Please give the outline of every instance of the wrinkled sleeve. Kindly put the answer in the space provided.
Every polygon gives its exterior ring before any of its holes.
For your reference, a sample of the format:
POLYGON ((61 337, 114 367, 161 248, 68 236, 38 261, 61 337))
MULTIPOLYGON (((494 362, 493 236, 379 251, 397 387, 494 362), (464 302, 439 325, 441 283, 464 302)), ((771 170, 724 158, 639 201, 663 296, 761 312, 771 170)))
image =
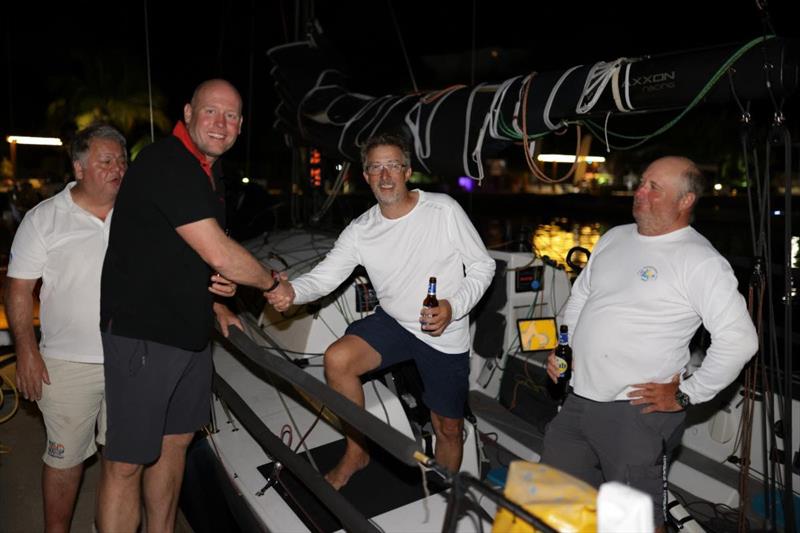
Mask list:
POLYGON ((496 264, 493 258, 489 254, 476 229, 458 202, 452 201, 451 208, 452 216, 448 221, 448 229, 449 235, 456 248, 460 252, 465 271, 465 278, 456 292, 449 300, 452 310, 453 320, 459 320, 468 315, 469 311, 475 306, 489 286, 495 272, 496 264))
POLYGON ((310 302, 328 294, 338 287, 352 272, 355 267, 360 263, 360 257, 357 251, 357 232, 351 222, 342 232, 325 258, 310 271, 290 281, 295 291, 295 304, 302 304, 310 302))
POLYGON ((724 258, 717 256, 704 261, 695 268, 689 276, 687 286, 688 296, 691 304, 702 319, 704 326, 711 336, 711 342, 701 366, 691 377, 683 382, 680 387, 690 398, 693 404, 701 403, 709 400, 734 381, 744 366, 758 349, 758 340, 755 328, 746 306, 745 300, 738 290, 738 282, 730 266, 724 258))

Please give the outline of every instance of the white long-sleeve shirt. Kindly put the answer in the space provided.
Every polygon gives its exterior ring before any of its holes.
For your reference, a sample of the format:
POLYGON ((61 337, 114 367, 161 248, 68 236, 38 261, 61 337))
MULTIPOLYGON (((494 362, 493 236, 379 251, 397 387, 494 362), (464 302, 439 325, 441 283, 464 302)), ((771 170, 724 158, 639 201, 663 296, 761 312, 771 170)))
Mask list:
POLYGON ((694 404, 708 401, 733 381, 758 348, 757 335, 730 265, 703 236, 689 226, 664 235, 647 237, 639 234, 635 223, 610 229, 597 243, 586 268, 576 280, 564 314, 564 322, 569 326, 574 357, 573 386, 576 394, 597 401, 624 400, 634 384, 650 382, 666 383, 683 370, 689 361, 689 343, 701 321, 710 334, 711 342, 701 367, 679 386, 694 404))
POLYGON ((417 203, 409 213, 397 219, 384 218, 377 204, 357 218, 345 228, 324 260, 310 272, 291 281, 296 294, 295 303, 300 304, 313 301, 331 292, 343 282, 359 264, 365 267, 383 310, 419 339, 441 352, 462 353, 469 350, 469 325, 467 315, 489 286, 495 269, 495 262, 489 255, 472 223, 458 203, 447 195, 416 190, 418 197, 417 203), (437 277, 437 299, 447 299, 452 308, 453 320, 441 336, 435 337, 421 331, 419 320, 420 312, 431 275, 437 277))

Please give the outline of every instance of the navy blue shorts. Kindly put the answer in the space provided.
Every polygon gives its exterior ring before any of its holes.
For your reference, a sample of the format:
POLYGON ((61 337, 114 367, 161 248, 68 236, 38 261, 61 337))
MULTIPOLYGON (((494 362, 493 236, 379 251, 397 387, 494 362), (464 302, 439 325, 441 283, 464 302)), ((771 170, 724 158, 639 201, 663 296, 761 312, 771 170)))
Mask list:
POLYGON ((416 337, 378 307, 374 313, 349 325, 345 333, 360 337, 381 355, 381 365, 374 371, 378 371, 402 362, 411 360, 415 362, 423 383, 423 400, 427 407, 440 416, 457 419, 463 418, 468 392, 469 360, 469 352, 450 354, 438 351, 416 337))

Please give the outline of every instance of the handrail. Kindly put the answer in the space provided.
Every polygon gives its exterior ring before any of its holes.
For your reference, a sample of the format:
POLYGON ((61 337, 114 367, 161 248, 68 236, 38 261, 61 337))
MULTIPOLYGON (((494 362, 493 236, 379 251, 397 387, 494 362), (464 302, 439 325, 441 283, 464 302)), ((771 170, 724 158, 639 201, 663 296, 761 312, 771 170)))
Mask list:
POLYGON ((289 448, 263 424, 256 414, 222 377, 215 373, 213 384, 214 391, 236 415, 237 419, 259 445, 275 459, 287 468, 328 508, 332 510, 346 531, 378 533, 377 529, 345 498, 337 491, 307 462, 289 448))
MULTIPOLYGON (((453 474, 417 449, 416 442, 381 420, 285 359, 274 354, 271 349, 260 346, 237 328, 229 328, 229 336, 220 341, 235 348, 260 372, 279 376, 325 405, 327 409, 358 430, 399 460, 410 466, 422 464, 435 471, 444 478, 447 484, 452 486, 444 530, 452 531, 460 515, 462 494, 470 487, 478 490, 498 505, 511 511, 524 522, 545 533, 557 533, 555 529, 502 494, 466 473, 453 474)), ((337 516, 346 531, 377 531, 375 527, 305 461, 301 459, 264 425, 255 413, 224 379, 215 373, 213 385, 216 392, 231 409, 242 424, 264 450, 289 469, 331 510, 335 510, 337 516)))
POLYGON ((407 465, 417 467, 421 458, 424 463, 430 460, 418 448, 416 442, 371 414, 292 363, 271 353, 270 350, 256 344, 242 332, 236 328, 230 328, 227 340, 246 356, 252 363, 267 373, 276 375, 298 387, 324 405, 343 420, 355 427, 365 436, 407 465))

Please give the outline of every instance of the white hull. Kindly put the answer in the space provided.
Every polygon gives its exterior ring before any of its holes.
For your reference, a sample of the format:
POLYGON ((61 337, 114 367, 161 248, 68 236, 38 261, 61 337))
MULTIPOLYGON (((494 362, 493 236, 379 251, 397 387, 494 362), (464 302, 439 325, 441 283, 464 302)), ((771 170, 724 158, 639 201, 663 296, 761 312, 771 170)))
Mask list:
MULTIPOLYGON (((506 318, 501 337, 503 357, 494 361, 473 352, 471 363, 471 403, 478 419, 478 430, 485 434, 496 434, 498 444, 523 460, 538 461, 542 429, 507 411, 509 384, 503 382, 503 370, 518 364, 527 373, 542 375, 545 352, 519 353, 516 319, 559 315, 571 287, 566 274, 524 253, 491 252, 495 259, 504 260, 509 271, 501 286, 506 298, 498 312, 506 318), (513 269, 541 266, 543 290, 536 292, 516 292, 513 269)), ((709 501, 735 507, 738 503, 736 466, 725 461, 733 453, 741 410, 738 393, 728 402, 713 401, 693 411, 682 442, 684 450, 671 468, 669 478, 672 487, 709 501)), ((218 432, 212 435, 215 453, 247 505, 268 529, 278 531, 305 531, 309 528, 273 488, 264 489, 268 479, 255 467, 273 462, 247 431, 240 429, 242 424, 215 399, 214 406, 218 432)), ((309 359, 305 370, 323 382, 321 352, 342 334, 348 322, 364 315, 356 310, 356 291, 352 283, 327 300, 311 315, 303 313, 288 319, 268 308, 259 318, 249 318, 247 335, 263 347, 275 343, 294 359, 309 359)), ((293 437, 290 447, 296 447, 301 436, 311 429, 299 453, 343 439, 341 433, 323 418, 314 426, 317 413, 258 377, 220 345, 214 346, 215 367, 219 375, 232 386, 272 433, 288 440, 287 432, 293 437)), ((316 237, 297 231, 273 239, 274 243, 252 244, 248 247, 267 264, 280 269, 272 252, 288 264, 290 278, 310 269, 333 243, 333 239, 316 237)), ((447 503, 441 493, 394 509, 372 518, 384 531, 441 531, 447 503)), ((395 392, 375 379, 364 386, 367 411, 422 445, 395 392)), ((463 469, 480 477, 479 439, 469 423, 467 429, 463 469)), ((756 481, 763 470, 760 409, 756 408, 751 455, 751 477, 756 481)), ((458 531, 477 531, 478 525, 468 515, 459 522, 458 531)), ((800 424, 794 423, 793 443, 800 442, 800 424)), ((482 500, 483 508, 493 516, 495 505, 482 500)), ((800 409, 796 400, 793 404, 795 422, 800 419, 800 409)), ((480 335, 480 317, 472 326, 473 335, 480 335)), ((793 482, 797 495, 800 479, 795 474, 793 482)), ((675 514, 680 517, 684 511, 676 509, 675 514)))

